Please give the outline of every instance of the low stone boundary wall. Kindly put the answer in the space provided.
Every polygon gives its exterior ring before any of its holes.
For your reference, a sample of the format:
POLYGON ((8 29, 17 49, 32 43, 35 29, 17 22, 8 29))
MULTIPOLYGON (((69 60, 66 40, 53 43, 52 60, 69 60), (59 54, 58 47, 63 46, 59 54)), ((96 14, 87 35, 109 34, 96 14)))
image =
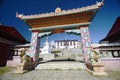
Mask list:
POLYGON ((13 60, 7 60, 7 62, 6 66, 11 67, 17 67, 18 64, 20 64, 20 56, 13 56, 13 60))
POLYGON ((120 71, 120 58, 101 58, 101 61, 105 64, 104 67, 105 70, 118 71, 120 71))
POLYGON ((54 59, 54 54, 41 54, 40 53, 39 58, 43 58, 43 60, 50 60, 54 59))

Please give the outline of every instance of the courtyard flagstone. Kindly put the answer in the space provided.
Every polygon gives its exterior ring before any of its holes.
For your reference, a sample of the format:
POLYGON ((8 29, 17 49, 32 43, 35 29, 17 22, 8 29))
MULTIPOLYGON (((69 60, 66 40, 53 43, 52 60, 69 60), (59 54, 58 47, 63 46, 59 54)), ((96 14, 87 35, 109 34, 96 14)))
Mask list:
POLYGON ((119 74, 120 72, 115 73, 115 72, 110 71, 110 73, 108 70, 108 76, 94 76, 90 73, 85 70, 32 70, 34 71, 30 71, 26 73, 22 74, 11 74, 10 72, 5 74, 4 75, 0 77, 0 80, 120 80, 119 74), (112 75, 114 76, 111 76, 112 75))

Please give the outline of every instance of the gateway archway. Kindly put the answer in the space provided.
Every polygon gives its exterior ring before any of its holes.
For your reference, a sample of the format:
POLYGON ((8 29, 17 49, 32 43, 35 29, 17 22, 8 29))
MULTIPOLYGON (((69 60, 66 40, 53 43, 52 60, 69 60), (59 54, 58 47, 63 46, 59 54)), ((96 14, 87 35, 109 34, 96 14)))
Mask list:
POLYGON ((65 47, 65 43, 64 45, 65 41, 67 41, 68 47, 69 48, 74 48, 73 45, 75 45, 75 49, 76 48, 77 48, 79 47, 80 39, 81 41, 80 35, 79 37, 80 34, 71 33, 67 33, 63 32, 65 33, 60 33, 47 35, 41 38, 40 39, 40 48, 43 48, 44 44, 46 40, 47 37, 48 39, 48 41, 50 45, 50 48, 55 49, 64 49, 65 47), (79 44, 78 45, 77 45, 75 44, 79 44), (76 46, 78 46, 78 47, 76 47, 76 46), (76 42, 75 43, 75 41, 76 41, 76 42))
POLYGON ((55 60, 58 59, 73 59, 73 56, 75 60, 75 56, 79 53, 81 55, 82 55, 82 51, 80 45, 80 40, 79 42, 80 38, 78 41, 78 38, 80 34, 78 33, 77 32, 75 36, 75 33, 67 32, 68 33, 64 32, 64 34, 63 32, 61 36, 61 33, 55 34, 44 35, 44 36, 40 38, 44 39, 42 38, 46 39, 44 42, 44 46, 41 47, 43 48, 40 48, 39 58, 42 58, 44 60, 50 60, 55 59, 55 60), (53 55, 53 54, 55 55, 53 59, 53 56, 52 59, 49 57, 53 55), (51 39, 49 38, 53 38, 50 40, 54 40, 55 41, 47 42, 51 39), (49 46, 46 46, 46 42, 48 45, 49 46))
POLYGON ((56 8, 55 11, 56 12, 47 13, 43 14, 29 15, 18 14, 17 12, 16 17, 20 19, 26 23, 28 26, 29 24, 30 29, 29 30, 33 31, 32 32, 30 48, 30 54, 34 59, 34 61, 37 61, 38 59, 39 44, 40 40, 39 38, 45 35, 53 34, 57 33, 66 32, 80 33, 81 38, 82 50, 84 54, 89 54, 91 51, 91 43, 89 31, 89 26, 94 17, 96 13, 103 4, 103 0, 102 2, 98 2, 94 5, 80 8, 69 10, 61 10, 60 8, 56 8))

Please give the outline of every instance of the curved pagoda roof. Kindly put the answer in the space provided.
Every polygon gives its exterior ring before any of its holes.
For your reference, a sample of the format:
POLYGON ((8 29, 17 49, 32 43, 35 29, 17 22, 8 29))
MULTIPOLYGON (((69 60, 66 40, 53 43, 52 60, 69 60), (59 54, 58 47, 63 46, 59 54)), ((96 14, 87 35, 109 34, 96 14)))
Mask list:
POLYGON ((24 44, 28 42, 15 28, 11 26, 8 26, 0 25, 0 42, 3 42, 8 43, 13 45, 20 44, 24 44))
POLYGON ((107 41, 107 42, 112 43, 120 43, 120 17, 118 17, 114 23, 112 27, 106 37, 99 42, 100 43, 107 41))
POLYGON ((16 17, 22 20, 28 25, 29 25, 31 31, 32 30, 37 30, 46 31, 53 30, 53 28, 56 29, 74 29, 79 27, 77 26, 82 26, 89 25, 92 20, 94 17, 99 8, 104 4, 104 1, 100 1, 102 2, 98 2, 94 5, 80 8, 68 10, 61 10, 60 8, 56 8, 55 12, 46 13, 42 14, 29 15, 25 15, 16 13, 16 17))

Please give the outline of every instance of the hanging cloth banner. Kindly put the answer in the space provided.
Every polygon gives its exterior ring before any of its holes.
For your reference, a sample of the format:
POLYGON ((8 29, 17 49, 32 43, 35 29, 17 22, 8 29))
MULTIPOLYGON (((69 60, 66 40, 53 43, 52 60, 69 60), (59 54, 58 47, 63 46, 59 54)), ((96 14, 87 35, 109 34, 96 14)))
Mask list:
POLYGON ((66 33, 70 34, 74 34, 79 35, 81 33, 80 29, 74 29, 70 30, 65 30, 66 33))
POLYGON ((39 33, 38 37, 42 37, 47 36, 53 33, 49 32, 42 32, 44 33, 39 33))

